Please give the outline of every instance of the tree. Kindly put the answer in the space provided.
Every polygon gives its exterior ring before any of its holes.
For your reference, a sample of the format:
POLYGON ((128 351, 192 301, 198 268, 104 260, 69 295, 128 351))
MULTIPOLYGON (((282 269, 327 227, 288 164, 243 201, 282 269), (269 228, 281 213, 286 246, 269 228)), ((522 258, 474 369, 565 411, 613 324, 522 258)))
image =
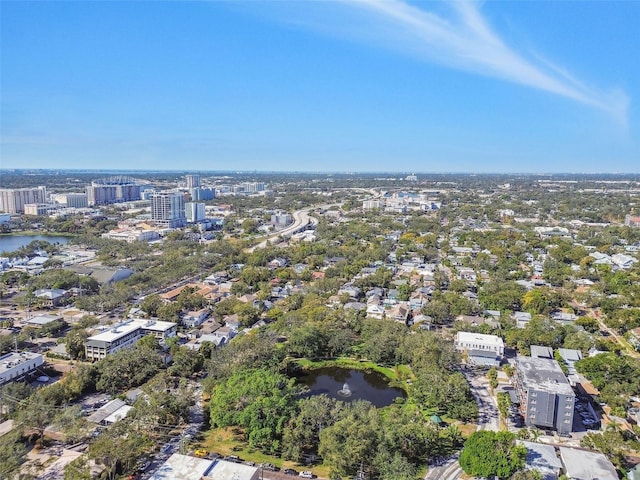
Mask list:
POLYGON ((509 480, 542 480, 542 476, 539 472, 532 470, 522 470, 516 472, 511 476, 509 480))
POLYGON ((85 342, 89 336, 85 329, 72 328, 66 336, 65 339, 66 349, 69 356, 73 359, 85 359, 85 342))
POLYGON ((450 305, 442 299, 432 299, 427 305, 422 308, 422 313, 433 318, 434 323, 439 324, 443 324, 450 320, 451 316, 451 312, 450 305))
POLYGON ((15 474, 19 471, 21 464, 26 453, 26 448, 22 440, 20 431, 14 430, 0 437, 0 478, 14 478, 15 474))
POLYGON ((354 475, 362 462, 370 463, 376 452, 381 432, 379 412, 367 402, 354 402, 346 415, 331 426, 324 429, 320 432, 319 454, 330 467, 332 471, 340 475, 354 475))
POLYGON ((28 383, 15 381, 13 382, 7 383, 0 388, 0 399, 7 415, 12 416, 18 409, 24 400, 25 400, 36 390, 28 383))
POLYGON ((334 423, 340 416, 344 407, 343 403, 330 398, 325 395, 320 395, 301 400, 298 405, 299 410, 297 414, 290 419, 285 428, 282 441, 283 457, 300 462, 305 453, 316 453, 320 439, 320 432, 334 423))
POLYGON ((60 431, 64 432, 68 442, 71 443, 75 443, 83 439, 85 434, 86 419, 82 413, 80 405, 75 405, 64 409, 52 419, 52 425, 59 427, 60 431))
POLYGON ((137 345, 133 348, 121 350, 104 358, 97 364, 98 374, 98 379, 95 386, 99 390, 111 393, 118 393, 127 389, 141 385, 159 371, 163 367, 163 363, 159 353, 156 350, 137 345))
POLYGON ((64 480, 91 480, 91 470, 89 465, 85 456, 80 456, 65 466, 64 473, 64 480))
POLYGON ((506 479, 524 466, 527 450, 525 446, 515 444, 515 435, 509 432, 476 431, 468 438, 460 455, 459 460, 460 466, 467 474, 489 478, 493 476, 506 479))
POLYGON ((533 314, 542 314, 549 313, 550 309, 549 302, 541 289, 533 289, 524 294, 522 302, 522 308, 527 311, 531 312, 533 314))
POLYGON ((188 377, 201 370, 204 363, 204 359, 202 354, 200 351, 196 352, 190 350, 186 347, 180 346, 172 353, 173 358, 173 362, 168 371, 171 375, 184 377, 188 377))
POLYGON ((144 299, 141 303, 141 308, 145 313, 151 317, 157 316, 159 310, 164 304, 161 298, 158 294, 153 294, 144 298, 144 299))
POLYGON ((131 429, 133 428, 127 422, 121 421, 111 427, 108 431, 101 434, 89 445, 88 454, 89 458, 94 459, 96 462, 105 466, 106 478, 110 480, 115 479, 117 474, 131 470, 142 453, 152 445, 149 438, 144 435, 136 434, 132 434, 131 429))
POLYGON ((42 398, 42 395, 34 394, 26 400, 19 412, 18 417, 27 430, 31 429, 37 431, 39 443, 41 443, 44 435, 44 431, 51 423, 57 411, 55 404, 49 402, 42 398))
POLYGON ((489 384, 492 390, 496 388, 497 388, 498 384, 498 378, 497 380, 498 373, 496 368, 495 367, 491 367, 488 371, 487 373, 487 377, 489 381, 489 384))
POLYGON ((509 409, 511 406, 511 401, 510 396, 508 392, 500 392, 497 397, 498 401, 498 410, 502 418, 505 420, 509 417, 509 409))
POLYGON ((259 224, 258 223, 255 219, 246 219, 242 222, 241 226, 245 234, 248 234, 257 233, 259 224))
POLYGON ((210 402, 210 416, 212 426, 219 427, 235 425, 243 427, 248 441, 251 446, 269 451, 278 447, 285 425, 294 409, 294 396, 297 391, 295 380, 263 368, 238 371, 227 380, 216 387, 212 394, 210 402))

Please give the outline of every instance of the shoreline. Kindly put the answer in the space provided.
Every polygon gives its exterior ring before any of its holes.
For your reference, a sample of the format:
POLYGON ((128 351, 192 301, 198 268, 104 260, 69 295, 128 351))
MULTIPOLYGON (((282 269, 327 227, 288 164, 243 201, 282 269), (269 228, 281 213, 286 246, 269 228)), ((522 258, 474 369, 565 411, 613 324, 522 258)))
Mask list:
POLYGON ((4 237, 21 236, 44 236, 61 237, 65 237, 72 238, 77 236, 77 234, 67 233, 40 231, 29 230, 27 231, 14 231, 6 233, 0 233, 0 238, 4 237))

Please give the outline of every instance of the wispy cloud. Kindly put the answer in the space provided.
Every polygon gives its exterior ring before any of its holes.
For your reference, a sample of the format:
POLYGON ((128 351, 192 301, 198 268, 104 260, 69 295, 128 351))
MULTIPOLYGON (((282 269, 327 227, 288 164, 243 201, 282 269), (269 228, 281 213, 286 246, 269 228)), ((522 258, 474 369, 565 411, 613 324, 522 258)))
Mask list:
POLYGON ((418 6, 402 0, 342 0, 338 2, 367 17, 366 32, 353 15, 346 15, 337 21, 343 25, 324 25, 320 27, 332 32, 374 41, 386 47, 452 68, 501 79, 556 94, 607 112, 622 124, 626 124, 629 97, 621 90, 603 90, 591 87, 575 78, 562 68, 534 53, 522 53, 507 45, 494 30, 482 14, 479 2, 456 0, 444 3, 422 2, 418 6), (449 11, 446 15, 426 10, 425 6, 447 7, 449 11))

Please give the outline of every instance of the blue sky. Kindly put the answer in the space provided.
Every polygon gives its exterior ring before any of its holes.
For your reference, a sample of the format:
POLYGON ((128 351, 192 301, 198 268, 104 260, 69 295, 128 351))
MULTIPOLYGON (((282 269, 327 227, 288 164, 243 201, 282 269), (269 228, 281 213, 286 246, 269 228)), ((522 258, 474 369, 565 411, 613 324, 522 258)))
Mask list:
POLYGON ((93 168, 211 170, 481 172, 640 172, 640 65, 640 1, 487 1, 482 3, 384 0, 187 2, 149 1, 103 1, 1 1, 1 168, 93 168))

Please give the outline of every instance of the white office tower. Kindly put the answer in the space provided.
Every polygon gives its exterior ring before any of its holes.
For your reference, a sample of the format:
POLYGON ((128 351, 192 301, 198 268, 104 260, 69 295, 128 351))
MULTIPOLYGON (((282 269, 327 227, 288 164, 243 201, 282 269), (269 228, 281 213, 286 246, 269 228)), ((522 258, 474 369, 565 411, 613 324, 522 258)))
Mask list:
POLYGON ((185 176, 186 182, 186 187, 190 189, 200 187, 200 176, 196 174, 189 174, 185 176))
POLYGON ((186 221, 189 223, 197 223, 203 221, 205 218, 205 204, 196 202, 185 202, 185 207, 186 221))
POLYGON ((172 228, 177 228, 182 227, 186 224, 184 196, 180 193, 168 192, 160 192, 151 195, 151 217, 153 222, 157 225, 172 228))

